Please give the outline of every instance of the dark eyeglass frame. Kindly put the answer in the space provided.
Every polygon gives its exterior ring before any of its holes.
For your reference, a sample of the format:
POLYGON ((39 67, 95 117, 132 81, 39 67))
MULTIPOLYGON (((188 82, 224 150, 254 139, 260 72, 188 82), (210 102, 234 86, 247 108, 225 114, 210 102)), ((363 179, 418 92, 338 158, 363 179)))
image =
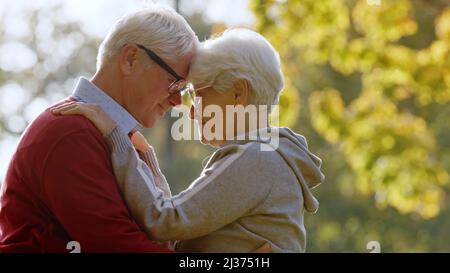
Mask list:
POLYGON ((179 75, 165 62, 159 57, 156 53, 142 45, 138 44, 137 45, 137 46, 145 51, 150 58, 154 61, 167 72, 172 75, 176 79, 168 86, 169 93, 174 94, 178 92, 182 92, 186 83, 186 79, 185 79, 179 75), (180 90, 179 87, 184 87, 180 90))

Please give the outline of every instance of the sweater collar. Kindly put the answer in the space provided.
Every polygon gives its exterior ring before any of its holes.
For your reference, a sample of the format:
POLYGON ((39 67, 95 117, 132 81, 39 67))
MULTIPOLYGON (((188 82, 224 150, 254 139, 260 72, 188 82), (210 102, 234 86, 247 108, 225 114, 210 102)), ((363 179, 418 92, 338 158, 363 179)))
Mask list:
POLYGON ((137 131, 143 128, 136 119, 126 110, 118 103, 97 86, 85 78, 81 77, 78 82, 72 94, 72 97, 81 102, 96 104, 100 106, 117 124, 124 133, 128 133, 137 131))

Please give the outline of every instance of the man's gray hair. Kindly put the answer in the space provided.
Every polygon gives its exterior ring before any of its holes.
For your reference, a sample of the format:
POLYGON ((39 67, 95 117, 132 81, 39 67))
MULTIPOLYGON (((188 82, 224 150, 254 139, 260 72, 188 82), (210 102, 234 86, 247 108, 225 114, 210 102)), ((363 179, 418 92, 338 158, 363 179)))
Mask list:
POLYGON ((194 85, 197 88, 210 85, 219 92, 227 90, 232 87, 235 81, 239 79, 243 79, 247 81, 251 90, 251 103, 257 105, 267 105, 270 110, 270 106, 278 104, 279 95, 284 86, 283 76, 280 65, 280 58, 278 53, 268 41, 261 35, 249 29, 236 28, 227 30, 221 35, 205 41, 200 44, 191 66, 188 78, 194 85))
POLYGON ((182 57, 195 52, 198 42, 198 38, 184 18, 172 9, 156 5, 145 9, 125 15, 117 21, 101 44, 99 50, 97 57, 97 70, 110 61, 113 57, 119 53, 121 48, 128 43, 134 43, 142 45, 152 50, 162 58, 169 62, 175 62, 177 58, 182 57))

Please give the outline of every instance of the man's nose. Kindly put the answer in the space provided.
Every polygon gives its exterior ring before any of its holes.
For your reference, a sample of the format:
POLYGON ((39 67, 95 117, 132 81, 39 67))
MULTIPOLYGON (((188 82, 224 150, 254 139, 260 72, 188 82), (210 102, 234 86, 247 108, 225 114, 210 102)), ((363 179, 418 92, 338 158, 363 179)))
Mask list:
POLYGON ((169 102, 170 102, 172 106, 176 106, 181 104, 182 102, 182 98, 180 94, 181 93, 177 93, 175 94, 171 94, 169 97, 169 102))

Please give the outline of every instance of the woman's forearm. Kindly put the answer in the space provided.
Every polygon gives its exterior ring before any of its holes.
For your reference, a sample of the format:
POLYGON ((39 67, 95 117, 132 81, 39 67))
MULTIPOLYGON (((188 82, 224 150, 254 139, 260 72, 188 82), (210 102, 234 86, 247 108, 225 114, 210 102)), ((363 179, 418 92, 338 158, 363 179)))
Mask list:
MULTIPOLYGON (((214 164, 208 169, 187 189, 176 196, 170 198, 157 186, 158 176, 154 176, 152 170, 142 161, 126 135, 117 128, 105 137, 112 150, 112 162, 117 181, 132 215, 144 230, 148 236, 159 241, 178 240, 186 240, 206 235, 234 221, 249 211, 267 195, 270 189, 267 185, 259 183, 257 177, 241 181, 240 177, 249 171, 242 167, 238 159, 245 153, 240 151, 214 164), (227 170, 228 166, 235 171, 232 173, 227 170)), ((148 165, 153 165, 151 156, 148 165)))
POLYGON ((156 186, 163 191, 164 195, 164 197, 168 198, 172 197, 170 187, 164 175, 160 169, 155 153, 152 146, 148 146, 147 150, 144 152, 138 151, 138 152, 140 159, 144 161, 151 170, 153 174, 155 181, 156 186))

